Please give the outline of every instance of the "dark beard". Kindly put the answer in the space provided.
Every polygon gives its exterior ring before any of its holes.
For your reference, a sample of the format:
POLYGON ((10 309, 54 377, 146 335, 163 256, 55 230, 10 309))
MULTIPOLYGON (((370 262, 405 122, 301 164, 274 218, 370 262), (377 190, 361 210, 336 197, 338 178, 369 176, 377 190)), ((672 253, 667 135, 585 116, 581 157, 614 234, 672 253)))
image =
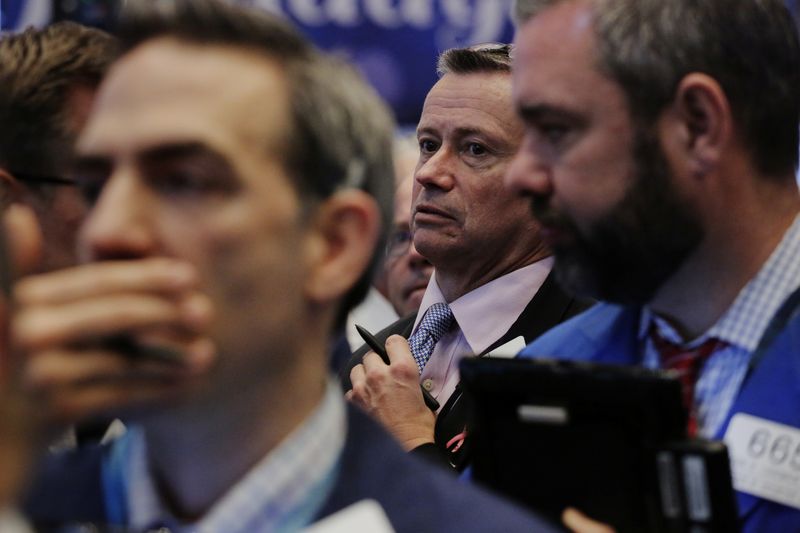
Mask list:
POLYGON ((554 246, 555 270, 558 279, 565 289, 576 294, 622 304, 643 304, 651 300, 658 289, 680 266, 703 238, 703 230, 697 216, 672 187, 669 166, 657 140, 640 130, 634 149, 635 181, 625 196, 608 214, 593 224, 587 234, 583 234, 568 217, 549 211, 546 197, 533 197, 533 211, 539 219, 564 229, 571 238, 567 244, 554 246))

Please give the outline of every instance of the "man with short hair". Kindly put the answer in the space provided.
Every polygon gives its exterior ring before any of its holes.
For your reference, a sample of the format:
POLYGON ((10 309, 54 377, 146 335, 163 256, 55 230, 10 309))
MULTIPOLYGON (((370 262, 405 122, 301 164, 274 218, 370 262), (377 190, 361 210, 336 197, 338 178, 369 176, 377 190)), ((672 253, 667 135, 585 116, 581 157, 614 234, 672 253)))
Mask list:
POLYGON ((788 439, 800 437, 800 359, 795 295, 800 285, 800 199, 795 181, 800 111, 800 48, 791 18, 779 0, 742 0, 734 6, 724 0, 518 0, 514 90, 515 104, 525 125, 525 141, 508 175, 509 184, 528 198, 556 258, 555 270, 565 287, 606 301, 542 337, 522 351, 525 357, 543 356, 679 369, 690 418, 689 433, 728 442, 744 531, 795 531, 800 529, 800 503, 781 488, 790 464, 752 465, 751 476, 743 476, 748 436, 781 427, 788 439))
POLYGON ((413 243, 413 236, 411 232, 411 214, 413 177, 409 176, 400 182, 395 192, 394 213, 394 222, 389 234, 383 266, 387 296, 399 317, 405 317, 417 312, 434 268, 430 262, 417 251, 413 243))
POLYGON ((528 202, 504 187, 503 176, 522 139, 522 125, 512 106, 510 48, 507 44, 448 50, 439 58, 439 79, 427 96, 417 129, 420 155, 414 177, 411 219, 414 248, 432 263, 435 270, 416 315, 400 320, 376 336, 381 343, 387 340, 391 366, 365 348, 354 353, 349 374, 353 386, 349 398, 379 419, 407 449, 461 470, 469 460, 467 419, 470 411, 460 392, 458 362, 465 356, 518 351, 524 344, 586 306, 562 292, 550 275, 552 253, 540 240, 538 227, 529 210, 528 202), (435 415, 424 403, 419 384, 439 402, 440 408, 435 415), (389 337, 397 333, 409 339, 411 351, 405 343, 389 337))
POLYGON ((104 32, 69 22, 60 22, 42 29, 30 28, 18 34, 4 35, 0 40, 0 133, 0 199, 4 208, 15 201, 33 208, 45 238, 44 259, 40 266, 42 271, 73 265, 76 261, 75 254, 76 233, 87 209, 81 195, 67 175, 75 141, 86 121, 96 90, 116 51, 115 39, 104 32))
POLYGON ((382 218, 388 218, 391 186, 391 122, 379 99, 342 63, 315 50, 293 30, 272 17, 210 0, 179 0, 167 3, 132 3, 120 30, 126 50, 104 81, 91 117, 79 141, 76 174, 92 206, 78 243, 89 264, 24 280, 15 290, 18 311, 13 324, 15 350, 24 355, 22 372, 44 410, 71 418, 107 410, 124 413, 131 430, 110 445, 52 457, 29 494, 27 511, 37 522, 92 521, 144 531, 159 530, 215 532, 294 531, 363 500, 373 500, 338 517, 366 530, 425 531, 525 531, 549 528, 509 506, 429 471, 402 453, 368 418, 347 407, 327 371, 329 334, 367 289, 382 218))

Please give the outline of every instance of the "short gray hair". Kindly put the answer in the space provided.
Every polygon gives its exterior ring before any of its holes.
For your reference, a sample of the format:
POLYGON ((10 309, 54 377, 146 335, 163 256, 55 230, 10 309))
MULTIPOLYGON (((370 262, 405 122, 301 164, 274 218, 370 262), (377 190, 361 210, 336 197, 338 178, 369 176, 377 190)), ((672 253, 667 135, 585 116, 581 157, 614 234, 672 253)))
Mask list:
MULTIPOLYGON (((692 72, 702 72, 714 78, 721 86, 730 104, 733 116, 757 168, 766 176, 779 178, 794 174, 798 158, 798 123, 800 119, 800 49, 794 23, 788 10, 780 0, 738 0, 734 5, 728 0, 586 0, 594 12, 594 26, 598 40, 600 68, 621 86, 626 95, 633 118, 646 125, 651 123, 672 100, 680 80, 692 72)), ((516 0, 514 11, 515 22, 520 26, 546 9, 567 0, 516 0)))
POLYGON ((512 65, 511 56, 512 45, 501 43, 488 43, 464 48, 451 48, 440 54, 437 63, 437 73, 440 78, 448 73, 461 74, 468 74, 480 72, 511 72, 512 65))

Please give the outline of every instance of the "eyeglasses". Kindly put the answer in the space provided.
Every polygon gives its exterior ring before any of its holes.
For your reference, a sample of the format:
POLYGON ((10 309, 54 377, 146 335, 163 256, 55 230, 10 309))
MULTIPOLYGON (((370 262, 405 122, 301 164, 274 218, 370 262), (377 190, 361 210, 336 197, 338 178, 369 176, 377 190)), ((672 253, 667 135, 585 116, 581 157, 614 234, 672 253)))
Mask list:
POLYGON ((386 256, 390 259, 396 259, 407 253, 413 240, 413 236, 411 232, 407 230, 395 230, 389 235, 386 247, 386 256))
POLYGON ((77 182, 75 180, 59 176, 34 174, 21 172, 11 172, 11 175, 16 179, 21 182, 33 185, 39 184, 44 185, 67 186, 77 186, 77 182))

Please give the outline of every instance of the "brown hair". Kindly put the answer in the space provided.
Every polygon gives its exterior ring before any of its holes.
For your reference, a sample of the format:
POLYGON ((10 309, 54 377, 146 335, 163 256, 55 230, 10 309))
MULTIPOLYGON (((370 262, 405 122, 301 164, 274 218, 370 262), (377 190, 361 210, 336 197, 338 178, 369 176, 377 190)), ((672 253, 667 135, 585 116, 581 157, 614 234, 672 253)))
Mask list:
POLYGON ((104 32, 69 22, 60 22, 41 29, 30 28, 20 33, 4 36, 0 41, 0 152, 0 164, 12 173, 17 172, 45 175, 59 174, 71 153, 77 132, 71 131, 67 126, 68 109, 67 104, 70 92, 77 85, 97 86, 115 55, 115 40, 104 32))

